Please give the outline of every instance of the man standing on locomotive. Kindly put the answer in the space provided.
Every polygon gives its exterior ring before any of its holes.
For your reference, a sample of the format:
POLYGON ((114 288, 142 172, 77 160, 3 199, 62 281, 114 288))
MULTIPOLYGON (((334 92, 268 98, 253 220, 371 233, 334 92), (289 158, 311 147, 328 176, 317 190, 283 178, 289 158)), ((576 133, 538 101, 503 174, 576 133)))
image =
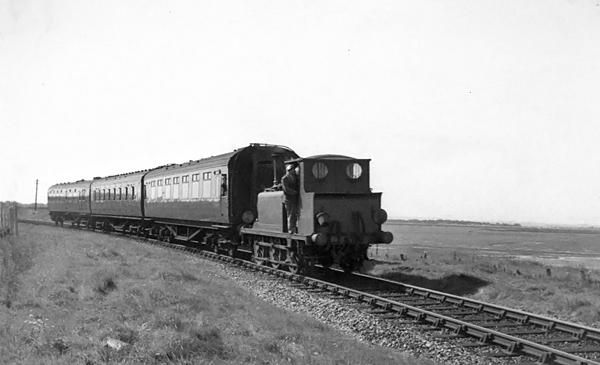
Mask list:
POLYGON ((285 199, 284 201, 287 217, 288 233, 297 233, 299 228, 297 228, 299 201, 299 181, 298 174, 296 170, 298 168, 298 164, 294 162, 294 163, 287 164, 286 169, 287 173, 283 177, 281 181, 285 199))

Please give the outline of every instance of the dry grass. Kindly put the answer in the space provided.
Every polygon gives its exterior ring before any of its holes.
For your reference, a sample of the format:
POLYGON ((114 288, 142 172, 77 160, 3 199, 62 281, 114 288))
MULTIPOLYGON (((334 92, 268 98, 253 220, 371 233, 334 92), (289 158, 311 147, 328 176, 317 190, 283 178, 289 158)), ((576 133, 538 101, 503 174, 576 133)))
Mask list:
POLYGON ((306 316, 290 313, 263 302, 223 275, 211 264, 185 255, 98 234, 22 225, 20 238, 2 241, 4 263, 1 282, 0 325, 0 363, 15 364, 41 363, 46 364, 227 364, 373 364, 396 363, 425 364, 423 360, 413 361, 389 349, 359 343, 306 316), (108 338, 120 340, 130 345, 119 351, 104 346, 102 341, 108 338))

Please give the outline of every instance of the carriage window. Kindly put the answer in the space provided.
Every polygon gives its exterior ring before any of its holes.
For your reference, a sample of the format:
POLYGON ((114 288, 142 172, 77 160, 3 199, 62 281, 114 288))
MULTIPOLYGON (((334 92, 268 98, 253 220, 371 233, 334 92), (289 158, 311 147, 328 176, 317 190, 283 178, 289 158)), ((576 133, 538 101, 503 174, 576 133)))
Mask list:
POLYGON ((171 185, 171 178, 167 178, 166 180, 165 178, 165 185, 171 185))
POLYGON ((131 199, 134 200, 135 198, 135 187, 131 187, 131 199))
POLYGON ((173 184, 179 184, 179 182, 180 178, 178 177, 174 177, 173 180, 173 184))
POLYGON ((118 191, 118 200, 122 200, 122 188, 119 188, 118 191))
POLYGON ((189 176, 182 176, 182 183, 187 183, 189 178, 189 176))
POLYGON ((203 180, 210 180, 211 178, 211 174, 210 172, 206 172, 204 173, 203 174, 203 180))
POLYGON ((199 174, 193 174, 192 177, 192 181, 194 182, 199 180, 199 174))
POLYGON ((125 187, 125 200, 128 200, 129 198, 129 191, 128 187, 125 187))
POLYGON ((106 189, 108 194, 107 195, 106 197, 105 195, 106 199, 106 200, 110 200, 111 198, 111 194, 110 189, 106 189))
POLYGON ((158 186, 162 186, 163 185, 163 181, 164 180, 160 179, 157 184, 158 186))
POLYGON ((151 183, 151 187, 155 187, 155 185, 156 181, 152 181, 151 183))
POLYGON ((116 200, 117 199, 116 192, 116 188, 113 188, 113 200, 116 200))

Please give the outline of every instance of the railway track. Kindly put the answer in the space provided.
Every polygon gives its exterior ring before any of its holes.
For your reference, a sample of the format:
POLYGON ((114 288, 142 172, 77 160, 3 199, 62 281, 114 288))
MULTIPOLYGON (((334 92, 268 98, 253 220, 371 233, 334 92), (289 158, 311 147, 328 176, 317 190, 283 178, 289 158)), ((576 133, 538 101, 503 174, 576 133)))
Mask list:
MULTIPOLYGON (((329 275, 316 277, 298 275, 239 259, 182 245, 126 235, 130 238, 204 257, 216 261, 224 262, 289 280, 296 286, 329 296, 334 299, 354 303, 361 309, 386 320, 415 324, 425 331, 435 331, 434 337, 457 340, 463 347, 489 347, 488 356, 497 357, 521 356, 529 360, 525 364, 600 365, 600 329, 580 325, 479 301, 362 274, 346 274, 340 271, 330 270, 329 275)), ((20 220, 21 223, 54 226, 52 222, 20 220)), ((64 226, 71 228, 80 228, 76 226, 64 226)))

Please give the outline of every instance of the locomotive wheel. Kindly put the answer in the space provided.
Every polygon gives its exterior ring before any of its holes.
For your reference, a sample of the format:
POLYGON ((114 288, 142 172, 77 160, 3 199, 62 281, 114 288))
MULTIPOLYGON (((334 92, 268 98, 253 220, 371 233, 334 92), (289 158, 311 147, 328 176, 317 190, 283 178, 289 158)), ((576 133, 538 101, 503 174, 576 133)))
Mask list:
POLYGON ((167 242, 167 229, 163 227, 162 229, 161 227, 158 233, 158 237, 159 241, 163 242, 167 242))
POLYGON ((345 261, 342 260, 339 265, 345 271, 343 272, 349 273, 355 270, 356 270, 357 264, 355 260, 351 260, 345 261))
POLYGON ((332 266, 334 262, 333 259, 334 258, 325 258, 327 259, 322 259, 321 258, 320 263, 324 268, 328 268, 332 266))

